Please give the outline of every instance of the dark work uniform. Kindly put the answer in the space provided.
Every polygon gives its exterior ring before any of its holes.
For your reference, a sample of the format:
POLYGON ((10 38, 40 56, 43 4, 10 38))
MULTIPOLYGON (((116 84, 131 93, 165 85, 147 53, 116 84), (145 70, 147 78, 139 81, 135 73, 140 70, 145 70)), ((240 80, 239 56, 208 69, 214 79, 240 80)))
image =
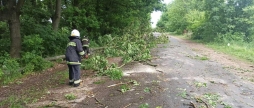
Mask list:
POLYGON ((82 44, 79 38, 80 37, 74 36, 70 36, 69 38, 70 40, 68 44, 67 45, 66 51, 65 55, 67 63, 69 70, 69 84, 73 84, 74 82, 74 87, 76 83, 77 84, 79 85, 80 81, 81 83, 80 76, 80 70, 81 60, 81 56, 85 55, 84 54, 83 47, 82 49, 82 44))
POLYGON ((82 44, 83 50, 84 50, 86 55, 89 54, 90 54, 89 45, 89 39, 86 37, 85 36, 82 40, 82 44))

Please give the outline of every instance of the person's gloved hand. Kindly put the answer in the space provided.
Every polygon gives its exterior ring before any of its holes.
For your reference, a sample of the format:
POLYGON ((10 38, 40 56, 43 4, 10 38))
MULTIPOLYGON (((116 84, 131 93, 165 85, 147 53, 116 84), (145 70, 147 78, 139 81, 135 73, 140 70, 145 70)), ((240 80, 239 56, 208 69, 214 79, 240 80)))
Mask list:
POLYGON ((90 54, 87 54, 83 57, 86 59, 88 59, 89 55, 90 54))

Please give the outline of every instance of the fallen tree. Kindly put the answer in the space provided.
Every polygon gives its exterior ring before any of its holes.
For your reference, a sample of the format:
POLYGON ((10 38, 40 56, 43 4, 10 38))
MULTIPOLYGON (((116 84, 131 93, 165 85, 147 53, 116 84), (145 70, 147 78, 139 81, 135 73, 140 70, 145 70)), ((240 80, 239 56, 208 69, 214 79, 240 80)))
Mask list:
MULTIPOLYGON (((65 59, 65 55, 57 55, 59 56, 49 57, 45 58, 45 60, 50 61, 54 61, 60 59, 65 59)), ((90 48, 91 53, 94 54, 97 52, 101 51, 106 47, 99 47, 97 48, 90 48)))

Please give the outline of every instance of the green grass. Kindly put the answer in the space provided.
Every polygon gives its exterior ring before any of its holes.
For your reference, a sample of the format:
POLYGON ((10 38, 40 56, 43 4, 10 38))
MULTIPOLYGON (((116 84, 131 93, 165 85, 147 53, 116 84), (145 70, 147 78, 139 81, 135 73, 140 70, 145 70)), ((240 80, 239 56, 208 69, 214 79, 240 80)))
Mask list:
POLYGON ((205 56, 200 56, 196 55, 194 58, 195 59, 202 60, 205 61, 203 60, 208 60, 210 59, 205 56))
POLYGON ((103 80, 100 80, 93 82, 93 84, 104 84, 106 82, 103 80))
POLYGON ((69 75, 68 71, 64 71, 62 72, 58 72, 54 74, 53 75, 51 79, 52 80, 56 81, 58 84, 65 84, 66 83, 66 79, 70 78, 69 77, 69 75))
POLYGON ((186 89, 181 88, 177 88, 179 91, 180 92, 176 95, 182 97, 183 98, 187 98, 187 94, 186 89))
POLYGON ((141 108, 149 108, 149 104, 147 103, 143 103, 145 104, 142 104, 138 107, 141 108))
POLYGON ((64 97, 68 100, 73 100, 77 98, 74 94, 70 93, 71 94, 66 94, 64 97))
POLYGON ((228 46, 225 44, 226 45, 215 43, 208 43, 210 44, 205 44, 209 47, 224 53, 227 54, 234 56, 240 59, 254 63, 254 47, 250 47, 248 44, 244 44, 240 45, 235 44, 228 46))
POLYGON ((147 86, 144 90, 144 92, 149 93, 150 93, 151 89, 148 87, 147 86))
POLYGON ((207 87, 207 84, 202 82, 194 82, 194 83, 197 88, 206 87, 207 87))
POLYGON ((4 100, 0 102, 0 107, 7 107, 7 106, 11 108, 16 108, 14 107, 20 108, 24 108, 23 104, 24 106, 24 102, 23 102, 16 96, 13 95, 4 100))
MULTIPOLYGON (((227 43, 217 43, 219 42, 206 43, 201 40, 192 40, 189 38, 185 36, 181 35, 177 37, 179 37, 180 38, 190 40, 197 43, 201 43, 213 49, 226 54, 231 55, 238 58, 239 59, 253 63, 254 63, 254 42, 250 43, 238 42, 231 42, 229 47, 227 43)), ((207 58, 202 58, 205 59, 207 58)))
POLYGON ((128 91, 129 89, 130 91, 130 87, 126 84, 124 84, 120 86, 120 89, 122 93, 124 93, 128 91))

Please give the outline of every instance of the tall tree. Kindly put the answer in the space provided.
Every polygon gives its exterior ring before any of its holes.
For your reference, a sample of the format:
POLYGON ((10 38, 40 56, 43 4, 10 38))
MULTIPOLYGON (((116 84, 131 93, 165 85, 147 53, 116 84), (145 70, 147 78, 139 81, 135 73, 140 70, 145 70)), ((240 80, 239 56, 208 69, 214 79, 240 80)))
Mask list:
POLYGON ((0 9, 0 21, 6 21, 7 19, 9 26, 10 34, 11 44, 10 53, 11 57, 18 58, 20 57, 21 49, 21 40, 20 25, 20 21, 21 9, 25 1, 26 0, 0 0, 1 4, 0 9))
MULTIPOLYGON (((161 24, 161 22, 165 22, 164 26, 165 25, 168 26, 163 28, 167 28, 167 31, 171 32, 175 32, 179 34, 180 34, 187 28, 187 24, 186 20, 184 16, 188 13, 189 7, 187 7, 187 2, 184 1, 186 0, 174 0, 172 3, 167 6, 167 11, 164 13, 162 13, 166 15, 161 15, 164 17, 160 20, 165 20, 163 21, 159 21, 159 23, 157 24, 161 24)), ((158 25, 160 26, 161 26, 163 25, 158 25)))
POLYGON ((62 4, 61 6, 61 0, 56 0, 55 6, 55 10, 52 18, 52 26, 54 31, 57 31, 59 26, 61 15, 61 8, 62 4))

